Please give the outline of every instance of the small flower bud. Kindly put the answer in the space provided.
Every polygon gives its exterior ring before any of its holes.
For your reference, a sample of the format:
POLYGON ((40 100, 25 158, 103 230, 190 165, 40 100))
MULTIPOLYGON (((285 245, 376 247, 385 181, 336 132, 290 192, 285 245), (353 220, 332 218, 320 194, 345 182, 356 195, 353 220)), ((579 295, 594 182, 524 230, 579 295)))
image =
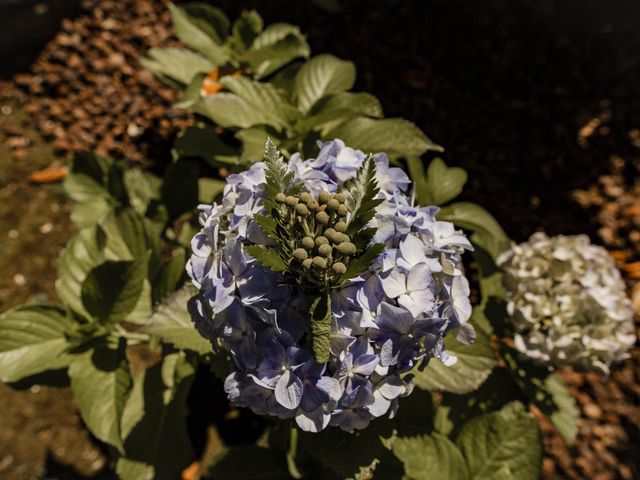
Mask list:
POLYGON ((297 213, 300 215, 305 216, 309 214, 309 210, 307 206, 305 204, 299 203, 298 203, 295 208, 297 213))
POLYGON ((341 262, 337 262, 333 264, 332 268, 335 273, 341 275, 345 273, 347 269, 346 265, 341 262))
POLYGON ((338 232, 343 233, 345 232, 347 228, 347 224, 341 220, 334 225, 334 229, 338 232))
POLYGON ((318 222, 323 225, 326 225, 329 221, 329 216, 326 212, 322 211, 316 213, 315 217, 318 222))
POLYGON ((349 242, 349 237, 342 233, 333 231, 335 232, 329 237, 328 237, 334 244, 338 244, 342 243, 349 242))
POLYGON ((303 268, 308 269, 310 269, 312 266, 312 262, 314 261, 310 258, 306 258, 302 263, 303 268))
POLYGON ((309 209, 309 210, 314 211, 318 210, 320 206, 316 199, 311 198, 307 203, 306 201, 306 204, 309 209))
POLYGON ((348 214, 349 210, 347 206, 345 205, 340 205, 337 211, 340 216, 344 217, 348 214))
POLYGON ((334 199, 332 199, 327 202, 327 207, 329 211, 336 211, 340 207, 340 203, 336 200, 334 199))
POLYGON ((334 196, 334 197, 339 203, 344 204, 346 200, 346 195, 343 193, 336 193, 334 196))
POLYGON ((329 202, 330 199, 331 201, 331 194, 328 192, 323 191, 321 192, 320 192, 317 198, 317 199, 320 204, 325 204, 329 202))
POLYGON ((299 197, 301 201, 306 203, 313 198, 311 196, 308 192, 304 192, 300 194, 299 197))
POLYGON ((309 250, 313 248, 315 244, 314 241, 315 240, 311 237, 307 236, 303 238, 301 243, 304 248, 309 250))
POLYGON ((277 193, 275 197, 276 202, 281 203, 285 203, 287 197, 286 196, 284 193, 277 193))
POLYGON ((308 254, 306 250, 302 248, 298 248, 293 251, 293 255, 295 259, 299 261, 303 261, 307 259, 308 258, 308 254))
POLYGON ((312 263, 315 267, 322 270, 326 269, 327 265, 326 259, 323 258, 319 256, 317 256, 313 258, 312 263))
POLYGON ((328 257, 330 256, 332 252, 332 248, 331 246, 327 244, 323 244, 318 247, 318 253, 323 257, 328 257))
POLYGON ((329 243, 328 239, 324 236, 320 236, 315 239, 315 246, 319 247, 320 246, 324 244, 328 244, 329 243))
POLYGON ((336 250, 340 253, 344 255, 354 255, 356 252, 356 246, 353 244, 349 242, 343 242, 338 245, 337 244, 336 250))
POLYGON ((285 202, 289 207, 294 207, 298 204, 299 200, 299 199, 293 196, 287 196, 285 202))
POLYGON ((334 228, 328 228, 324 231, 324 235, 328 238, 329 238, 335 234, 336 232, 334 228))

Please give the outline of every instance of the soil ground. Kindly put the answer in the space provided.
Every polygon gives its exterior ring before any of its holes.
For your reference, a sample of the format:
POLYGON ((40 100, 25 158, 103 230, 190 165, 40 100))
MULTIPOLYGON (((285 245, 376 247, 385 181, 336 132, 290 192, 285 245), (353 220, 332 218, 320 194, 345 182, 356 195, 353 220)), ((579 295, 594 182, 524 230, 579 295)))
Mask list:
MULTIPOLYGON (((637 307, 640 300, 640 105, 640 4, 634 2, 493 0, 479 4, 470 0, 309 2, 216 1, 233 19, 245 8, 258 8, 266 22, 287 21, 300 25, 315 53, 327 52, 354 61, 358 68, 357 88, 379 96, 387 115, 411 119, 446 149, 445 161, 468 169, 470 179, 463 196, 488 208, 517 242, 540 228, 551 234, 589 233, 593 241, 608 246, 623 271, 637 307)), ((0 312, 25 301, 54 296, 55 257, 72 230, 59 185, 32 185, 25 179, 33 171, 65 159, 69 151, 96 148, 155 166, 168 160, 170 142, 177 129, 191 121, 190 117, 169 107, 174 94, 140 70, 135 58, 148 47, 175 43, 166 11, 161 2, 116 0, 86 4, 83 16, 63 22, 55 39, 46 46, 30 69, 11 71, 12 81, 0 86, 0 268, 0 312), (132 123, 146 131, 143 135, 129 137, 126 127, 132 123)), ((632 479, 640 477, 640 353, 636 347, 630 359, 617 367, 608 379, 593 373, 562 372, 580 406, 579 434, 574 446, 568 446, 543 422, 548 453, 544 466, 544 478, 632 479)), ((93 476, 104 469, 105 457, 81 427, 68 389, 47 386, 16 392, 0 384, 0 478, 31 478, 48 469, 50 475, 93 476)))

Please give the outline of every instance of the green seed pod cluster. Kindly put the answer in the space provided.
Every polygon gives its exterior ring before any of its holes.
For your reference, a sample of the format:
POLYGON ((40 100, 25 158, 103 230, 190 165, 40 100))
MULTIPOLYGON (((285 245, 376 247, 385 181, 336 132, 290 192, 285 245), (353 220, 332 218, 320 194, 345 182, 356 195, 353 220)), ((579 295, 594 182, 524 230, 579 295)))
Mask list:
POLYGON ((347 271, 350 259, 358 252, 347 233, 349 209, 346 204, 346 196, 342 193, 321 192, 315 199, 309 192, 302 192, 296 195, 279 193, 275 196, 276 202, 281 205, 280 215, 285 225, 285 235, 290 238, 292 247, 290 268, 299 275, 302 281, 317 285, 331 286, 332 280, 336 280, 347 271))

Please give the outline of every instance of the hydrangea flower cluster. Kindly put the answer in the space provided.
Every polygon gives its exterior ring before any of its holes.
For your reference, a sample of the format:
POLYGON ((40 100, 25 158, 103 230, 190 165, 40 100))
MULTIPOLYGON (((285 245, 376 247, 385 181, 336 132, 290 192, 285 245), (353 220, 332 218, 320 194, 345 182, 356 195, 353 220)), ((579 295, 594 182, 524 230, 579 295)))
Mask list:
POLYGON ((525 355, 541 363, 555 366, 568 364, 585 368, 595 368, 608 373, 610 364, 628 357, 627 351, 635 342, 632 305, 625 293, 624 283, 611 257, 603 247, 592 245, 586 235, 548 237, 542 233, 534 233, 528 241, 515 246, 498 258, 498 263, 505 271, 505 282, 508 292, 508 312, 512 316, 516 331, 515 338, 516 348, 525 355))
POLYGON ((295 153, 286 164, 279 160, 291 180, 292 190, 269 203, 269 162, 255 163, 249 170, 228 176, 221 204, 199 206, 202 229, 192 240, 192 254, 186 269, 199 292, 188 306, 199 333, 211 340, 214 347, 229 350, 234 366, 224 385, 230 400, 237 405, 248 407, 258 414, 294 418, 301 430, 317 432, 332 424, 348 431, 365 428, 373 418, 396 413, 399 398, 412 392, 411 375, 402 375, 436 357, 448 365, 456 359, 445 354, 442 337, 453 328, 468 338, 474 332, 466 322, 470 316, 469 285, 463 274, 461 253, 472 248, 466 236, 450 223, 436 220, 437 207, 418 207, 407 193, 411 181, 401 169, 390 167, 387 155, 378 154, 367 160, 365 154, 337 140, 320 144, 318 157, 305 160, 295 153), (353 234, 354 206, 347 189, 363 169, 366 161, 374 165, 375 207, 362 229, 353 234), (329 286, 329 322, 327 358, 320 361, 315 346, 316 333, 310 325, 310 306, 315 290, 300 285, 314 285, 319 277, 329 286), (286 221, 297 243, 291 246, 291 259, 279 269, 279 261, 270 254, 259 261, 248 252, 273 252, 274 242, 265 231, 270 225, 265 204, 273 205, 286 221), (367 263, 358 239, 369 238, 367 252, 376 254, 367 263), (284 269, 292 270, 298 280, 293 282, 284 269), (362 271, 352 272, 357 265, 364 265, 362 271))

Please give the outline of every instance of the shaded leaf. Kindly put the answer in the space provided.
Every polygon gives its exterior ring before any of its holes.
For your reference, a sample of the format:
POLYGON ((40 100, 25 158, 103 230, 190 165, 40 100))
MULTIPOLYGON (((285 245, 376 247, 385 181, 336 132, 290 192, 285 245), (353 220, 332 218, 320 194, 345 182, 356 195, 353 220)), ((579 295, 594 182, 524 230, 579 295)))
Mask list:
POLYGON ((199 165, 194 161, 190 161, 186 159, 181 159, 168 167, 165 173, 162 188, 162 200, 168 211, 171 219, 176 218, 182 214, 196 208, 198 203, 198 192, 197 188, 200 171, 199 165))
POLYGON ((152 479, 171 479, 179 478, 180 473, 192 458, 192 449, 186 427, 186 400, 194 375, 194 368, 187 360, 184 352, 177 352, 164 356, 163 361, 136 375, 133 380, 133 387, 122 412, 121 429, 124 440, 125 459, 117 466, 119 475, 126 479, 140 478, 127 475, 145 474, 153 469, 152 479))
MULTIPOLYGON (((216 167, 223 166, 233 168, 239 164, 238 157, 238 151, 221 141, 210 125, 198 124, 189 127, 177 135, 173 147, 175 154, 178 158, 189 157, 198 157, 203 159, 210 165, 216 167)), ((264 138, 261 144, 264 145, 264 138)))
POLYGON ((153 301, 154 304, 162 300, 177 289, 181 285, 182 281, 185 276, 185 267, 186 263, 185 252, 183 249, 176 249, 172 257, 162 263, 153 277, 152 281, 153 301))
POLYGON ((218 480, 279 480, 291 478, 288 473, 286 462, 284 462, 284 456, 279 457, 272 451, 266 448, 262 448, 255 445, 240 445, 226 448, 208 471, 208 477, 218 480))
POLYGON ((489 376, 498 363, 496 355, 491 346, 488 337, 481 331, 477 331, 475 343, 468 345, 463 344, 450 335, 444 340, 447 353, 457 357, 457 362, 451 366, 447 367, 436 358, 430 360, 429 365, 421 372, 414 369, 416 387, 428 390, 438 390, 460 394, 469 393, 476 390, 489 376))
POLYGON ((262 18, 257 11, 253 10, 246 12, 242 12, 241 16, 233 23, 232 32, 233 41, 236 48, 243 51, 250 47, 257 36, 263 29, 263 22, 262 18))
POLYGON ((89 350, 74 357, 69 369, 71 384, 81 416, 86 425, 97 438, 121 450, 122 446, 120 426, 120 422, 127 394, 131 384, 128 366, 122 351, 104 347, 100 347, 94 350, 89 350))
POLYGON ((160 337, 162 341, 182 350, 191 350, 199 354, 204 355, 212 352, 211 343, 202 337, 195 328, 187 308, 187 301, 195 294, 195 289, 190 286, 185 286, 168 297, 165 302, 158 306, 143 329, 144 332, 160 337))
POLYGON ((304 37, 297 26, 284 23, 276 23, 269 26, 255 38, 250 48, 241 56, 242 60, 248 63, 256 79, 261 79, 269 75, 297 58, 310 56, 310 49, 304 37))
POLYGON ((91 270, 82 284, 81 293, 83 305, 87 311, 103 325, 112 325, 120 321, 133 311, 142 293, 144 281, 146 277, 148 268, 148 258, 131 261, 107 261, 91 270))
POLYGON ((449 168, 440 158, 436 158, 431 161, 427 170, 427 183, 429 198, 426 202, 420 199, 420 204, 441 205, 457 197, 462 191, 463 187, 467 180, 467 174, 464 169, 457 167, 453 167, 449 168))
POLYGON ((314 105, 309 112, 309 114, 296 124, 296 130, 302 133, 320 127, 324 129, 334 126, 349 117, 362 116, 381 118, 383 114, 381 105, 377 98, 367 93, 342 92, 332 95, 326 96, 318 101, 314 105))

